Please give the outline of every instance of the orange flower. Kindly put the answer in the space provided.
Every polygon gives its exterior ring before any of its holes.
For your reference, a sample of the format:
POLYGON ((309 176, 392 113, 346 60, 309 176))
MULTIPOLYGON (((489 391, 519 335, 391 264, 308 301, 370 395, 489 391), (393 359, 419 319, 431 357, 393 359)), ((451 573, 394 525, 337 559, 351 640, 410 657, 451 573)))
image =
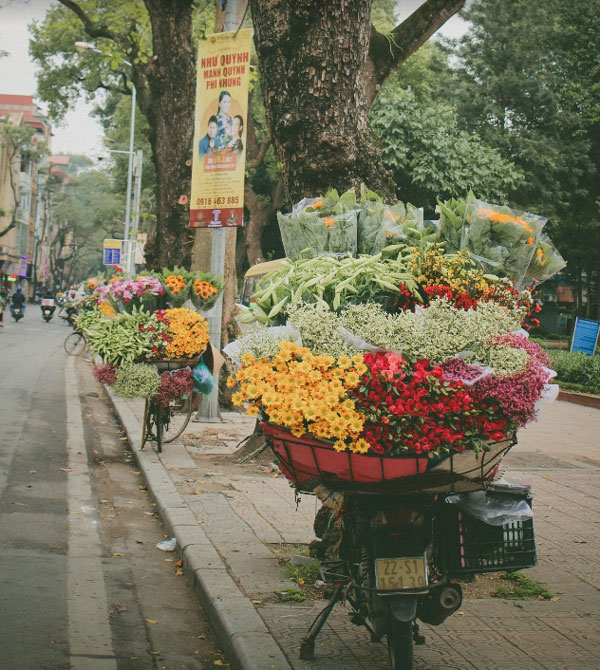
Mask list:
POLYGON ((325 217, 324 220, 325 227, 331 227, 333 226, 335 222, 335 218, 333 217, 325 217))
POLYGON ((204 280, 200 280, 196 279, 194 283, 194 288, 195 294, 203 298, 203 299, 207 299, 217 294, 217 290, 211 283, 204 280))
POLYGON ((319 200, 311 206, 313 210, 314 209, 318 209, 323 206, 324 202, 321 200, 319 200))
POLYGON ((526 243, 529 245, 533 245, 534 241, 534 237, 532 236, 531 236, 527 239, 526 243))
POLYGON ((514 217, 508 214, 495 211, 495 210, 483 208, 476 211, 478 214, 492 221, 499 223, 507 223, 512 222, 525 227, 527 232, 533 232, 533 229, 525 220, 520 217, 514 217))
POLYGON ((199 314, 195 311, 183 308, 176 308, 165 311, 169 323, 168 327, 172 340, 166 349, 167 356, 176 358, 183 357, 193 357, 203 352, 209 340, 208 325, 206 320, 199 314))

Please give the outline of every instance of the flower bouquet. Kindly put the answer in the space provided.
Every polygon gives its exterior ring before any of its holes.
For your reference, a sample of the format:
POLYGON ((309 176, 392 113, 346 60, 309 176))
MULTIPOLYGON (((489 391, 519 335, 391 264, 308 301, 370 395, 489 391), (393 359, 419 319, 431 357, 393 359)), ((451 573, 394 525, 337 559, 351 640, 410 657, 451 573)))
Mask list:
POLYGON ((530 264, 546 219, 536 215, 518 211, 508 207, 498 207, 479 200, 470 194, 466 202, 461 241, 461 249, 468 249, 473 259, 477 261, 486 272, 491 272, 499 276, 508 277, 518 283, 522 280, 530 264))
POLYGON ((206 311, 212 307, 216 302, 224 287, 223 280, 218 276, 210 273, 200 272, 196 272, 193 277, 190 289, 190 297, 193 304, 196 308, 202 311, 206 311))
POLYGON ((323 197, 303 200, 294 206, 290 214, 277 213, 282 239, 287 257, 293 260, 298 259, 303 251, 315 255, 331 254, 338 255, 357 255, 357 208, 355 192, 351 189, 341 196, 333 188, 323 197))
POLYGON ((183 268, 176 267, 172 269, 164 268, 162 272, 153 275, 159 280, 163 286, 169 302, 172 307, 182 307, 186 301, 190 298, 190 293, 193 281, 193 274, 183 268))
POLYGON ((134 279, 120 279, 108 284, 97 286, 94 293, 98 298, 99 302, 108 302, 116 312, 132 312, 134 308, 152 311, 164 307, 166 300, 166 292, 162 284, 157 278, 149 276, 140 276, 134 279))

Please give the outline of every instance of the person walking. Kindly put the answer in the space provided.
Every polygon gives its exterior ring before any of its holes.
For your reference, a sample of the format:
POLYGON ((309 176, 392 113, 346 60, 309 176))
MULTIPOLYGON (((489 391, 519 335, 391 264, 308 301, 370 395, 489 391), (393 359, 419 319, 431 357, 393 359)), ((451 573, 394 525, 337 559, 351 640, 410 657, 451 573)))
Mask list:
POLYGON ((0 328, 4 328, 4 310, 6 306, 7 301, 6 298, 6 294, 4 290, 0 291, 0 328))

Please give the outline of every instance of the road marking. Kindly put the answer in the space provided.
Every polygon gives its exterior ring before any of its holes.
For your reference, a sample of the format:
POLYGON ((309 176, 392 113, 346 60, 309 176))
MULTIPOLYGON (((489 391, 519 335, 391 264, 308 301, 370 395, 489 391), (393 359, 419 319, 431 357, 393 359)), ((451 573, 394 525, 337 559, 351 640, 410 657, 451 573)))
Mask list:
POLYGON ((69 542, 67 576, 67 592, 71 670, 117 670, 117 665, 113 650, 102 561, 102 548, 99 537, 97 512, 92 492, 80 401, 78 396, 74 357, 67 357, 65 369, 65 384, 67 415, 67 444, 68 466, 72 471, 66 473, 69 517, 69 542))

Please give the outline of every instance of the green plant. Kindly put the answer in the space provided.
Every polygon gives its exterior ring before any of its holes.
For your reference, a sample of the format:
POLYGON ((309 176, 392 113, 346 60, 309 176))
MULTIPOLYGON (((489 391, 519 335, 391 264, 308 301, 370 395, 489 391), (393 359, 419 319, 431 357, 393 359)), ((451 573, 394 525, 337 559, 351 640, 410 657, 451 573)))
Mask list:
POLYGON ((500 584, 497 592, 497 596, 505 599, 514 600, 532 600, 536 599, 543 600, 548 600, 552 598, 552 594, 542 585, 536 581, 520 572, 508 573, 501 576, 501 580, 506 584, 500 584))
POLYGON ((304 602, 307 597, 306 593, 299 589, 295 588, 283 588, 280 593, 283 601, 304 602))
POLYGON ((571 352, 555 350, 549 350, 548 353, 553 367, 556 371, 558 376, 556 380, 560 385, 564 382, 578 385, 582 391, 594 394, 600 394, 600 355, 589 356, 580 352, 571 352))
POLYGON ((319 574, 319 561, 313 558, 310 562, 302 565, 294 565, 290 562, 286 563, 285 570, 287 576, 301 586, 305 584, 314 584, 319 574))

